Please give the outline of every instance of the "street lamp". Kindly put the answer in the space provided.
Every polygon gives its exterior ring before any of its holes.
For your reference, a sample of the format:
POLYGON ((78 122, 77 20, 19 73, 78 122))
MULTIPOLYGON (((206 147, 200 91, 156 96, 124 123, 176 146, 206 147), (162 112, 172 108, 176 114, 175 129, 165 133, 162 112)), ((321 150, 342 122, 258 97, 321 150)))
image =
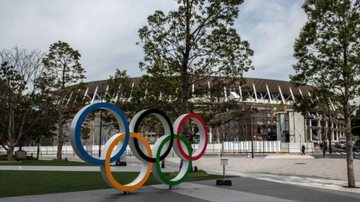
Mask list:
MULTIPOLYGON (((100 109, 100 125, 99 140, 99 158, 101 155, 101 148, 102 132, 102 109, 100 109)), ((104 82, 101 86, 101 102, 103 102, 103 96, 105 92, 104 91, 104 84, 105 86, 104 82)))
POLYGON ((100 125, 99 140, 99 153, 98 154, 100 158, 101 155, 101 146, 102 132, 102 111, 100 108, 100 125))

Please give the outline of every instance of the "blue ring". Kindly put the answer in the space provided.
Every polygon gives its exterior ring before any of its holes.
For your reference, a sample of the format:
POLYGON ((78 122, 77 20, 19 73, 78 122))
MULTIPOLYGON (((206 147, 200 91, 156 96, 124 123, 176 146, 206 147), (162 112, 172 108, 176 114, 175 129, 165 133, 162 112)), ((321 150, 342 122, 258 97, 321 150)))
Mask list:
POLYGON ((87 153, 83 146, 81 142, 81 125, 85 120, 87 115, 92 112, 98 109, 102 109, 110 111, 117 119, 120 126, 119 119, 120 118, 122 123, 125 128, 125 138, 122 146, 120 150, 112 157, 111 156, 110 162, 116 161, 126 150, 130 137, 129 127, 126 116, 124 114, 116 105, 110 103, 98 102, 99 103, 94 103, 86 106, 79 111, 75 116, 71 125, 71 135, 73 135, 72 140, 76 147, 77 152, 75 151, 79 156, 82 159, 87 162, 97 165, 104 165, 105 161, 104 159, 95 158, 87 153), (73 128, 73 124, 76 126, 73 128))

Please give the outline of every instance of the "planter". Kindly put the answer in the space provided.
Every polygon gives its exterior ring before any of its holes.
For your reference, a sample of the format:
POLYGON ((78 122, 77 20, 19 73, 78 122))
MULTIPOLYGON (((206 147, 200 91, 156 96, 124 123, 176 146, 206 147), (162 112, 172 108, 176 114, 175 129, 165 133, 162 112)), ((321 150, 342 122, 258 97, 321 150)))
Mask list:
POLYGON ((26 151, 20 150, 19 150, 15 152, 15 155, 17 160, 21 160, 26 159, 26 151))

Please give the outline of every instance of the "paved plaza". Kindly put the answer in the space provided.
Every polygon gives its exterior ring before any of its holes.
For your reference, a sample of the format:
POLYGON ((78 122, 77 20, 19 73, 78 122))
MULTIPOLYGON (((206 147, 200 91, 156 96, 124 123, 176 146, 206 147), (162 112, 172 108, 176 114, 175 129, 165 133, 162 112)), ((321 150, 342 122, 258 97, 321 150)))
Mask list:
POLYGON ((309 188, 305 187, 265 181, 250 178, 237 177, 232 178, 233 186, 229 187, 217 187, 214 180, 209 180, 190 183, 183 183, 171 191, 164 185, 159 185, 145 186, 134 192, 126 195, 114 189, 109 189, 66 193, 16 197, 4 198, 0 198, 0 202, 33 202, 37 201, 46 202, 63 202, 67 201, 78 202, 99 202, 126 201, 130 202, 151 201, 170 201, 174 202, 181 201, 193 202, 197 201, 201 202, 203 201, 216 202, 221 201, 228 202, 251 201, 255 202, 262 201, 268 202, 291 201, 305 201, 309 202, 316 201, 337 202, 339 201, 356 202, 360 200, 360 195, 356 193, 351 193, 336 191, 330 191, 325 189, 309 188))
MULTIPOLYGON (((360 193, 360 189, 348 189, 343 186, 347 186, 346 159, 315 159, 310 156, 293 155, 285 154, 278 154, 265 158, 254 158, 222 157, 229 159, 229 164, 226 169, 228 175, 232 175, 252 178, 282 183, 312 187, 322 188, 360 193)), ((206 157, 194 162, 194 165, 211 173, 222 174, 222 167, 220 166, 219 157, 206 157)), ((354 160, 355 177, 356 182, 360 183, 360 160, 354 160)))
MULTIPOLYGON (((226 174, 236 176, 232 178, 233 187, 220 187, 215 185, 215 180, 210 180, 187 183, 183 183, 171 191, 163 184, 157 185, 145 186, 134 192, 126 195, 114 189, 99 190, 78 192, 4 198, 0 198, 0 201, 18 202, 43 201, 85 201, 89 202, 94 201, 117 201, 121 200, 134 201, 163 201, 167 200, 176 201, 287 201, 360 201, 360 188, 353 189, 345 188, 346 184, 346 159, 315 159, 310 156, 304 156, 281 154, 268 156, 267 158, 257 157, 253 159, 244 157, 235 156, 223 157, 229 159, 229 164, 226 168, 226 174)), ((79 171, 99 171, 99 167, 93 166, 60 167, 58 166, 0 166, 1 170, 56 170, 79 171)), ((219 157, 211 156, 205 156, 199 160, 193 162, 194 166, 213 174, 218 174, 222 173, 222 168, 219 157)), ((132 171, 140 169, 139 162, 136 158, 131 157, 127 158, 128 166, 124 167, 115 167, 112 171, 132 171)), ((179 158, 167 158, 165 171, 178 170, 179 158)), ((354 160, 355 175, 358 186, 360 182, 360 160, 354 160)))

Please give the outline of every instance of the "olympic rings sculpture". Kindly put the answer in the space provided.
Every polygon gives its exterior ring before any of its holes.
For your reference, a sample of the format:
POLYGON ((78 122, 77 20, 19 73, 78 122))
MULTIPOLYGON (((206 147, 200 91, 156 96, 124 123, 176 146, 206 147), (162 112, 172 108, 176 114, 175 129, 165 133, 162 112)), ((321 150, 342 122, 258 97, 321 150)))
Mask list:
POLYGON ((191 170, 192 164, 191 162, 199 159, 205 152, 208 141, 208 136, 206 126, 201 116, 192 113, 179 116, 175 121, 173 125, 168 117, 163 111, 156 109, 148 109, 138 112, 129 123, 122 110, 113 104, 109 103, 100 102, 88 105, 82 108, 75 116, 71 124, 71 144, 76 154, 84 161, 100 166, 101 173, 104 180, 108 185, 121 191, 129 192, 139 189, 147 180, 151 172, 158 181, 171 186, 179 184, 185 180, 191 170), (88 114, 98 109, 107 110, 116 118, 120 133, 114 135, 105 143, 103 151, 100 158, 91 156, 84 148, 81 141, 81 127, 88 114), (110 163, 115 161, 126 152, 126 148, 128 145, 136 158, 143 162, 142 168, 138 176, 130 183, 123 185, 118 182, 112 174, 111 170, 110 163), (155 115, 160 121, 164 128, 165 133, 155 143, 152 150, 150 145, 142 135, 138 133, 139 127, 142 120, 149 115, 155 115), (174 178, 170 179, 162 172, 160 165, 160 161, 164 160, 170 152, 172 148, 176 155, 183 160, 182 166, 178 174, 174 178), (193 152, 186 138, 181 135, 182 128, 187 120, 191 120, 197 125, 200 135, 199 147, 193 152), (113 151, 117 145, 117 150, 113 151))

